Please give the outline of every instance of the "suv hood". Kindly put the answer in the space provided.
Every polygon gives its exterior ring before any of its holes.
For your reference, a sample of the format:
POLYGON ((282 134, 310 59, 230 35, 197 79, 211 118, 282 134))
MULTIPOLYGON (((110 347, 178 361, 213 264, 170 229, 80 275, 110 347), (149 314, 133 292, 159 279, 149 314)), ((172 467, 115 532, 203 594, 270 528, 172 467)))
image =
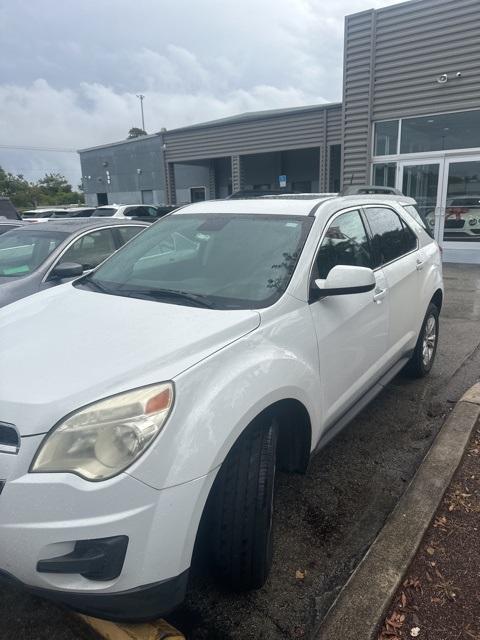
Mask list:
POLYGON ((45 433, 67 414, 87 404, 116 393, 152 383, 170 380, 208 356, 255 329, 260 323, 259 312, 247 310, 215 310, 109 295, 77 289, 69 283, 21 300, 0 310, 0 421, 16 424, 22 436, 45 433))

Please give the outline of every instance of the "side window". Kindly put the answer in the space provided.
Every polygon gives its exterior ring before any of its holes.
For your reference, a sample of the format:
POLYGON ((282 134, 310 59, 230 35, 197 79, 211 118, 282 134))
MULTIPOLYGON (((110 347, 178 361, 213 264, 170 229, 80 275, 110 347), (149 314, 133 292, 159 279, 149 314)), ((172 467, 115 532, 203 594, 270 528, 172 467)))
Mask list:
POLYGON ((137 216, 142 216, 146 215, 146 214, 143 207, 139 206, 136 206, 132 207, 125 208, 124 215, 132 217, 137 216))
POLYGON ((415 206, 409 205, 403 207, 426 231, 434 239, 434 221, 433 223, 433 227, 430 223, 429 219, 425 217, 419 212, 415 206))
POLYGON ((112 253, 116 250, 112 229, 101 229, 103 230, 94 231, 82 237, 78 240, 64 253, 59 262, 61 263, 68 262, 80 263, 86 269, 93 269, 106 259, 112 253))
POLYGON ((373 245, 378 264, 386 264, 414 250, 417 245, 417 239, 415 235, 411 230, 400 218, 397 213, 390 209, 381 207, 373 207, 364 209, 373 235, 373 245))
POLYGON ((118 228, 119 233, 121 242, 121 246, 127 242, 135 236, 141 231, 143 230, 143 227, 137 226, 127 226, 125 227, 118 228))
POLYGON ((340 215, 332 221, 328 227, 324 238, 318 252, 314 274, 316 278, 325 279, 332 268, 338 265, 346 265, 367 267, 372 268, 372 257, 369 242, 361 216, 358 211, 350 211, 340 215))

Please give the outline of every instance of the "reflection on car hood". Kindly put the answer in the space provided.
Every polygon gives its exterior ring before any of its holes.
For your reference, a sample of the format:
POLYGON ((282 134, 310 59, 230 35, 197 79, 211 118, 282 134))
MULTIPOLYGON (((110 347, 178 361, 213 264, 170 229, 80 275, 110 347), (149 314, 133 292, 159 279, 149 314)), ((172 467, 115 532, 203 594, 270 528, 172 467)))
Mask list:
POLYGON ((258 327, 261 318, 257 312, 248 310, 214 310, 114 296, 77 289, 69 283, 24 299, 0 310, 0 420, 15 424, 23 436, 46 432, 62 417, 81 406, 122 391, 152 383, 171 379, 216 351, 258 327))

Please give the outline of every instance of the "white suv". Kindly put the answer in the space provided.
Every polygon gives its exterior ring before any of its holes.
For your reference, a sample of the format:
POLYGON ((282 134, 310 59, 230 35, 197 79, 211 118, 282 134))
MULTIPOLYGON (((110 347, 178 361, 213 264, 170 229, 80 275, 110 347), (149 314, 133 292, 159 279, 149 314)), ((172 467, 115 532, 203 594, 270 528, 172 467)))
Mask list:
POLYGON ((152 205, 139 204, 127 205, 121 205, 113 204, 111 205, 106 205, 95 208, 92 214, 93 217, 109 217, 127 219, 140 216, 145 217, 150 217, 156 220, 159 216, 157 208, 152 205))
POLYGON ((443 296, 441 260, 438 245, 404 206, 414 206, 414 201, 397 196, 362 196, 212 201, 186 206, 149 227, 89 275, 10 305, 0 312, 0 480, 0 573, 43 595, 90 614, 116 619, 147 619, 167 612, 183 600, 199 524, 207 526, 212 570, 232 589, 258 589, 266 580, 272 559, 272 507, 276 469, 305 472, 311 453, 321 448, 405 366, 415 376, 427 375, 434 361, 443 296))

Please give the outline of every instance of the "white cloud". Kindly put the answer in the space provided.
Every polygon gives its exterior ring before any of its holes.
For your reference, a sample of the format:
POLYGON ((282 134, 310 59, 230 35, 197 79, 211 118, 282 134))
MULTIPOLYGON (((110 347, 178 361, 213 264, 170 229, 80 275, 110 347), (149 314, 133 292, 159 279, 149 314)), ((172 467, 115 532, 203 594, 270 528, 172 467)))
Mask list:
MULTIPOLYGON (((0 6, 0 75, 5 81, 0 86, 0 127, 3 145, 14 145, 81 148, 125 138, 130 127, 141 124, 137 92, 146 94, 144 105, 147 131, 155 131, 248 111, 341 100, 343 24, 345 14, 387 4, 394 0, 245 0, 240 4, 235 0, 178 0, 174 2, 111 0, 83 0, 72 15, 70 3, 59 0, 17 0, 0 6)), ((79 164, 77 155, 0 150, 0 165, 36 179, 45 171, 62 171, 76 184, 79 178, 79 164)))

